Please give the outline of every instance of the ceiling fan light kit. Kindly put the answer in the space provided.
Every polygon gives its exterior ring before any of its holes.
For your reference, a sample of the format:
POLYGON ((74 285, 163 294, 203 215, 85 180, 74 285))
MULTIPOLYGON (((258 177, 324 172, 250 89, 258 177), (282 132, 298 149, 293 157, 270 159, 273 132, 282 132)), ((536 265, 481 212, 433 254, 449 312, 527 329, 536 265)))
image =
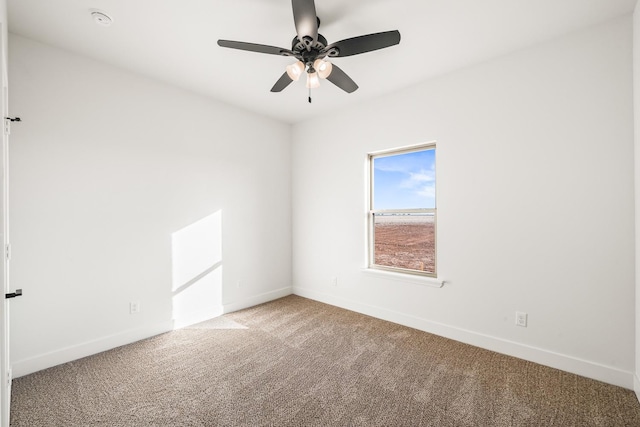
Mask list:
POLYGON ((298 81, 300 77, 305 70, 305 64, 300 61, 299 61, 295 63, 287 66, 286 68, 287 74, 292 81, 298 81))
POLYGON ((319 77, 323 79, 327 79, 331 73, 333 67, 331 63, 322 59, 316 59, 314 62, 313 67, 317 70, 319 77))
POLYGON ((399 44, 401 36, 398 30, 370 34, 346 39, 330 44, 318 31, 320 20, 316 15, 315 0, 292 0, 292 5, 294 20, 297 36, 293 38, 291 50, 273 46, 226 40, 218 40, 218 46, 261 53, 293 57, 297 59, 296 63, 288 65, 284 73, 270 90, 274 92, 279 92, 286 88, 292 81, 298 81, 303 72, 307 73, 306 87, 310 89, 319 87, 321 79, 326 79, 346 92, 351 93, 358 89, 357 85, 347 74, 334 64, 324 58, 346 57, 381 49, 399 44))
POLYGON ((319 77, 317 72, 311 68, 307 73, 307 78, 306 87, 310 89, 314 89, 319 87, 320 85, 319 77))

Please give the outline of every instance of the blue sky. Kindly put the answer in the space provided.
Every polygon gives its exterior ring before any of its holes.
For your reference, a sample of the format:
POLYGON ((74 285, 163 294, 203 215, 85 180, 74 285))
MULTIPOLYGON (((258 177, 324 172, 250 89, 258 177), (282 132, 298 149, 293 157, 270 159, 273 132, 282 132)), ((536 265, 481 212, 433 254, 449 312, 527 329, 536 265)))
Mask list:
POLYGON ((435 208, 435 149, 427 150, 377 158, 374 159, 374 209, 435 208))

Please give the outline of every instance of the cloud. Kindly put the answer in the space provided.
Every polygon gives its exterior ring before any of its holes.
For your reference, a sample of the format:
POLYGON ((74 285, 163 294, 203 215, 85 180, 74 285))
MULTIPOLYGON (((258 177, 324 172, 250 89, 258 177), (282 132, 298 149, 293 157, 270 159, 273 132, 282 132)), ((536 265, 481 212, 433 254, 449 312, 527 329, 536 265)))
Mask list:
POLYGON ((423 187, 416 192, 419 196, 429 198, 435 198, 435 185, 429 185, 423 187))
POLYGON ((400 187, 410 192, 415 196, 430 203, 435 200, 436 189, 435 188, 435 171, 433 168, 429 170, 422 169, 417 172, 408 172, 408 177, 400 183, 400 187))
POLYGON ((376 206, 383 206, 387 209, 396 208, 435 207, 435 183, 436 179, 435 168, 435 152, 431 150, 421 151, 376 158, 374 162, 376 187, 376 206))
POLYGON ((401 188, 413 189, 422 187, 426 183, 435 183, 435 170, 424 170, 424 169, 417 172, 408 172, 408 177, 399 184, 401 188))
POLYGON ((432 162, 433 155, 431 153, 429 149, 421 152, 414 152, 388 156, 389 157, 380 157, 375 159, 374 166, 376 170, 384 172, 393 172, 408 173, 418 171, 423 168, 426 162, 432 162))

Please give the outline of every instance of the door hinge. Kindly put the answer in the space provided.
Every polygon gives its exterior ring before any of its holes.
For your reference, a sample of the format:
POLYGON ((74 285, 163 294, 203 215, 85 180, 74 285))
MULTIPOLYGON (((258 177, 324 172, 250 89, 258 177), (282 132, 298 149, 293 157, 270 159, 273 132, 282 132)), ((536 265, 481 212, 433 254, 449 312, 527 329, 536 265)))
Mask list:
POLYGON ((5 294, 5 299, 10 299, 22 296, 23 294, 23 293, 22 289, 16 289, 15 292, 5 294))
POLYGON ((5 117, 4 132, 6 135, 10 135, 11 129, 11 122, 21 122, 21 118, 19 117, 13 117, 15 118, 9 117, 5 117))
POLYGON ((6 259, 9 260, 11 259, 11 244, 7 244, 6 247, 6 259))

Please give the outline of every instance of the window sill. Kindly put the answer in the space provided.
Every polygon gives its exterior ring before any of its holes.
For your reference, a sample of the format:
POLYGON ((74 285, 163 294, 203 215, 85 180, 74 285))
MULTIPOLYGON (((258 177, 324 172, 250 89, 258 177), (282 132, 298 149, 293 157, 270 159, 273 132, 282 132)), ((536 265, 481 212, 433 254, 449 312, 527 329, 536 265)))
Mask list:
POLYGON ((431 287, 442 288, 445 282, 443 279, 416 275, 400 273, 377 269, 371 268, 363 268, 362 272, 369 275, 381 278, 384 278, 401 282, 422 285, 431 287))

